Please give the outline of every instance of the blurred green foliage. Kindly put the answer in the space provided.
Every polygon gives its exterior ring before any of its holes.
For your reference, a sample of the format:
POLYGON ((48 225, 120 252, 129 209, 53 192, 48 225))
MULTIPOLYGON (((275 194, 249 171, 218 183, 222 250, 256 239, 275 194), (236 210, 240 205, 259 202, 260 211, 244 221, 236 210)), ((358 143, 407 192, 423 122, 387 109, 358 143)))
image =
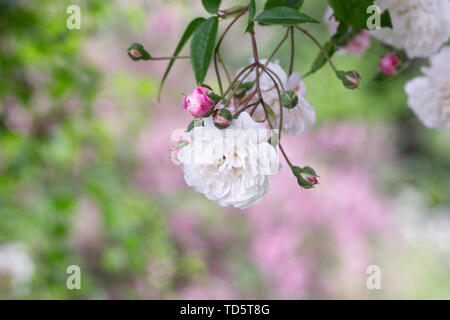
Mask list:
MULTIPOLYGON (((173 289, 186 278, 205 273, 204 260, 192 253, 181 255, 168 232, 167 214, 169 203, 182 202, 197 209, 220 215, 212 204, 193 205, 189 203, 190 197, 181 198, 156 199, 141 190, 131 181, 137 166, 134 145, 138 130, 146 120, 149 102, 155 100, 159 80, 153 76, 122 71, 106 79, 81 53, 87 39, 97 32, 110 32, 107 26, 127 24, 132 30, 141 30, 147 16, 144 10, 131 6, 122 13, 120 22, 108 19, 122 9, 116 2, 99 0, 71 1, 42 0, 36 1, 0 0, 0 243, 21 241, 29 245, 36 268, 31 291, 25 298, 51 299, 56 298, 138 298, 135 280, 146 278, 149 263, 166 261, 174 265, 176 276, 146 285, 156 287, 161 297, 173 297, 173 289), (135 125, 118 138, 94 113, 93 104, 103 85, 114 91, 119 107, 130 109, 128 121, 135 125), (102 224, 94 250, 86 250, 76 242, 90 239, 74 239, 75 222, 83 210, 94 216, 99 213, 102 224), (74 2, 83 6, 83 31, 66 29, 66 7, 74 2), (83 274, 81 291, 71 291, 66 288, 66 267, 72 264, 80 265, 83 274), (7 120, 12 108, 24 108, 31 121, 25 128, 12 126, 7 120)), ((316 107, 319 124, 343 119, 386 122, 395 128, 394 138, 400 155, 396 173, 388 183, 387 191, 395 191, 405 184, 415 185, 424 193, 430 206, 450 205, 450 153, 448 134, 424 128, 407 107, 403 86, 405 81, 418 71, 417 65, 409 73, 381 85, 370 82, 377 72, 379 58, 386 49, 374 40, 372 49, 362 57, 336 56, 334 62, 343 69, 357 69, 363 77, 362 89, 355 91, 345 90, 329 68, 325 67, 315 75, 307 78, 308 98, 316 107)), ((260 290, 257 271, 247 258, 231 262, 240 283, 256 296, 260 290)), ((297 41, 296 69, 304 73, 309 69, 318 51, 299 34, 297 41)), ((305 1, 304 11, 320 20, 325 8, 325 2, 305 1)), ((324 43, 329 37, 325 25, 313 26, 313 33, 324 43)), ((289 51, 285 46, 278 56, 282 61, 288 61, 289 51)), ((272 42, 263 43, 263 51, 279 40, 275 36, 272 42)), ((246 60, 240 51, 239 62, 246 60)), ((229 248, 229 257, 237 248, 229 248)))
MULTIPOLYGON (((149 261, 167 259, 174 253, 167 235, 165 218, 155 201, 139 192, 127 179, 134 167, 131 144, 116 141, 106 127, 92 115, 92 103, 99 90, 100 77, 94 66, 90 65, 80 53, 86 38, 96 31, 96 24, 83 23, 83 32, 65 28, 67 16, 65 8, 74 1, 56 1, 42 0, 38 2, 0 0, 0 100, 1 104, 0 125, 0 243, 18 241, 26 243, 31 249, 36 267, 36 274, 29 298, 98 298, 115 296, 134 297, 133 279, 146 274, 149 261), (100 239, 102 250, 87 254, 74 246, 72 234, 76 216, 84 200, 92 204, 102 217, 104 232, 100 239), (22 132, 21 128, 10 128, 6 122, 8 109, 18 105, 26 109, 31 118, 30 132, 22 132), (66 288, 66 268, 72 264, 81 265, 83 291, 71 291, 66 288), (36 101, 41 96, 48 105, 45 111, 37 111, 36 101), (73 109, 65 107, 72 101, 78 102, 73 109)), ((102 18, 112 4, 104 1, 83 1, 83 22, 102 18)), ((144 80, 131 82, 126 78, 116 78, 118 89, 131 93, 129 85, 137 84, 138 93, 154 95, 154 84, 144 80)))

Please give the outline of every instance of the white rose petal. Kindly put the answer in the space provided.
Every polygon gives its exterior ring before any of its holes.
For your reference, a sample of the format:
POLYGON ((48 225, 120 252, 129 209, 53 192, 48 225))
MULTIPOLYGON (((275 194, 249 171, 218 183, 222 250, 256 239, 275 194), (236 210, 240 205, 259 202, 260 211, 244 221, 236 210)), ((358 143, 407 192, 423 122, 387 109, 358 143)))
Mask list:
POLYGON ((371 31, 372 35, 381 41, 390 45, 396 48, 405 50, 409 58, 428 57, 436 53, 439 49, 450 37, 450 0, 377 0, 376 4, 380 6, 383 11, 388 9, 390 13, 393 27, 392 29, 387 28, 371 31))
POLYGON ((450 47, 445 47, 442 51, 430 59, 431 63, 430 67, 421 69, 425 76, 415 78, 406 84, 405 89, 408 96, 408 105, 413 110, 424 125, 430 128, 438 128, 444 130, 450 130, 450 47))
POLYGON ((230 126, 226 129, 219 129, 215 127, 211 117, 204 119, 204 127, 196 127, 191 131, 192 143, 180 150, 178 158, 183 164, 186 183, 200 193, 204 194, 208 199, 216 201, 222 206, 233 206, 237 208, 244 209, 256 204, 270 188, 270 175, 276 173, 279 169, 278 155, 274 147, 267 142, 267 130, 265 126, 253 120, 248 113, 244 112, 237 119, 233 120, 230 126), (235 138, 232 143, 226 138, 233 134, 235 138))

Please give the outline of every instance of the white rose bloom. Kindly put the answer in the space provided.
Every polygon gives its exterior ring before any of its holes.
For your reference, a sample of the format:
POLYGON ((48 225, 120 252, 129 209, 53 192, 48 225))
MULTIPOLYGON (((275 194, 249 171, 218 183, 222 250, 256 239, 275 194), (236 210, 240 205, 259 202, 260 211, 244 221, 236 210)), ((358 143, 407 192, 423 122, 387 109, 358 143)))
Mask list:
POLYGON ((421 69, 425 76, 414 78, 405 85, 405 90, 408 96, 408 101, 409 107, 413 110, 424 125, 430 128, 438 128, 444 130, 450 130, 450 47, 444 47, 441 52, 434 56, 430 60, 431 66, 421 69))
POLYGON ((204 126, 194 128, 190 133, 192 140, 190 144, 179 151, 178 158, 183 165, 186 183, 198 192, 203 194, 209 199, 217 202, 222 206, 233 206, 237 208, 244 209, 256 204, 270 188, 270 175, 276 173, 279 169, 278 155, 274 147, 267 142, 267 130, 264 124, 255 122, 248 113, 244 112, 236 119, 230 125, 227 129, 219 129, 215 127, 211 116, 204 120, 204 126))
POLYGON ((386 28, 372 31, 372 35, 381 41, 399 49, 404 49, 410 58, 415 58, 422 57, 426 58, 436 53, 439 49, 450 37, 450 0, 377 0, 376 3, 383 11, 388 9, 390 13, 393 27, 392 29, 386 28))
POLYGON ((13 294, 18 295, 24 294, 28 289, 29 283, 34 273, 34 265, 27 251, 27 247, 19 243, 11 243, 7 244, 0 245, 0 278, 6 278, 10 283, 13 294))
MULTIPOLYGON (((266 66, 274 71, 283 83, 286 90, 292 91, 298 95, 299 101, 298 105, 291 109, 283 108, 283 132, 294 136, 307 131, 309 127, 313 125, 316 120, 316 116, 314 108, 305 98, 306 94, 306 87, 303 82, 300 73, 294 73, 288 78, 286 73, 280 66, 279 61, 275 61, 274 63, 270 63, 266 66)), ((271 79, 266 73, 262 73, 260 77, 260 82, 264 100, 272 109, 276 117, 275 122, 271 123, 276 127, 279 127, 280 115, 279 95, 271 79)), ((259 107, 254 114, 255 119, 262 119, 266 116, 262 107, 259 107)), ((256 81, 256 72, 254 72, 249 75, 245 81, 256 81)), ((265 64, 267 60, 263 59, 261 63, 265 64)), ((256 96, 253 100, 254 101, 258 100, 256 96)))

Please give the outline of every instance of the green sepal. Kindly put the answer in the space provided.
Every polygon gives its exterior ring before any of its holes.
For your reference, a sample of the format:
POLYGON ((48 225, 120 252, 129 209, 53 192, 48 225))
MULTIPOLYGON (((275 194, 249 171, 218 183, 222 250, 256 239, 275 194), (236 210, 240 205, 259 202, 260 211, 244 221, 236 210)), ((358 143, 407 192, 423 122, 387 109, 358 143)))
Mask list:
POLYGON ((193 122, 192 120, 188 126, 187 131, 188 132, 189 132, 195 128, 196 127, 204 126, 204 122, 201 120, 193 120, 193 122))

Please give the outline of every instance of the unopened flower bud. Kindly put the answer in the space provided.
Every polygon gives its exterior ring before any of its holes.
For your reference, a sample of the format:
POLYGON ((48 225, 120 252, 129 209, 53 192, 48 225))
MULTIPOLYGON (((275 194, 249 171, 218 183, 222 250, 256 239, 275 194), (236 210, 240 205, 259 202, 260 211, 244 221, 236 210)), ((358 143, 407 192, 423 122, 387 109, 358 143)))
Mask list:
POLYGON ((358 72, 353 70, 347 72, 341 71, 337 71, 336 73, 337 77, 341 80, 346 88, 350 89, 354 89, 358 88, 361 80, 361 78, 358 72))
POLYGON ((213 119, 215 126, 221 129, 225 129, 226 128, 231 124, 232 120, 232 116, 231 112, 227 109, 219 109, 215 111, 213 115, 213 119))
POLYGON ((283 106, 290 109, 295 107, 298 103, 298 96, 292 91, 286 91, 282 94, 281 101, 283 106))
POLYGON ((131 59, 135 61, 142 60, 151 60, 151 56, 150 55, 144 48, 141 44, 135 43, 136 44, 132 44, 128 50, 128 54, 131 59))
POLYGON ((394 53, 391 53, 386 55, 381 59, 380 64, 380 68, 381 72, 389 76, 393 76, 397 74, 397 67, 401 62, 401 61, 398 56, 394 53))
POLYGON ((313 187, 319 183, 319 182, 317 178, 319 177, 313 169, 309 167, 299 168, 301 167, 294 167, 293 166, 292 171, 296 177, 299 185, 304 188, 306 189, 310 189, 315 188, 313 187))
POLYGON ((203 87, 198 87, 190 93, 184 97, 182 107, 188 111, 196 118, 205 116, 211 112, 215 104, 215 102, 207 95, 212 92, 209 88, 203 87))

